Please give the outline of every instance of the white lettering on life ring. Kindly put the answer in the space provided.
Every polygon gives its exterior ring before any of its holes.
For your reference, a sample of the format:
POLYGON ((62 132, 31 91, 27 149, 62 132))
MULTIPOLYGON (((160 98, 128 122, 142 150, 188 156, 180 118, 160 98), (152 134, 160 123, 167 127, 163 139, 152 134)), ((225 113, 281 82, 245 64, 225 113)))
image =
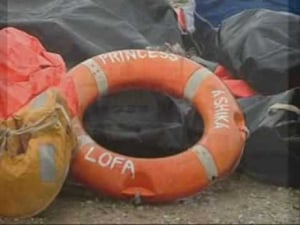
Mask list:
POLYGON ((92 146, 86 153, 84 157, 84 159, 92 163, 94 163, 104 168, 115 169, 119 164, 121 167, 121 174, 124 174, 128 172, 131 174, 132 179, 136 178, 135 177, 135 167, 133 161, 120 156, 113 156, 113 154, 106 152, 102 153, 100 156, 96 157, 93 153, 96 151, 94 146, 92 146))
POLYGON ((177 55, 169 53, 157 51, 145 50, 122 50, 124 51, 119 51, 103 54, 99 56, 98 57, 103 64, 112 63, 124 63, 133 60, 137 60, 149 58, 150 59, 157 59, 155 58, 166 59, 172 61, 176 61, 180 58, 177 55))
POLYGON ((225 128, 229 129, 230 127, 230 115, 229 113, 230 109, 229 104, 229 100, 226 95, 225 91, 221 90, 213 90, 212 93, 214 101, 213 103, 214 107, 214 126, 216 129, 225 128))

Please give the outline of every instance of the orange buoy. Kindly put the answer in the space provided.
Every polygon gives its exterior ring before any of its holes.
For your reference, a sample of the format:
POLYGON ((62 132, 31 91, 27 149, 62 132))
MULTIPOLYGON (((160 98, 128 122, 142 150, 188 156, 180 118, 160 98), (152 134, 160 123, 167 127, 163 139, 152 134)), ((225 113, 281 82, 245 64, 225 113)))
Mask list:
POLYGON ((235 169, 242 155, 247 133, 243 115, 234 98, 223 83, 210 71, 202 66, 180 56, 158 51, 134 50, 122 50, 96 56, 83 62, 71 70, 68 75, 73 77, 78 96, 79 108, 78 117, 74 119, 73 128, 78 140, 79 146, 73 158, 72 171, 76 179, 94 190, 119 198, 129 198, 138 196, 149 202, 160 202, 169 201, 195 194, 218 178, 225 177, 235 169), (97 97, 112 93, 118 92, 127 89, 143 89, 159 91, 191 101, 203 118, 205 127, 204 134, 195 145, 181 153, 172 156, 152 159, 130 157, 112 152, 97 144, 83 129, 81 119, 87 107, 95 101, 97 97))

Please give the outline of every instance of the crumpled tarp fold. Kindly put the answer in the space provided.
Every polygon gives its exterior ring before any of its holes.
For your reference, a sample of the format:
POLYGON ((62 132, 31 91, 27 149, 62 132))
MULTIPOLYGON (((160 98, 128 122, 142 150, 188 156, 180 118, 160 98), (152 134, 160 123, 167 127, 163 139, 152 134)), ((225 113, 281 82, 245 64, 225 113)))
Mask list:
POLYGON ((41 44, 37 38, 14 28, 7 28, 0 30, 0 106, 0 118, 4 119, 11 115, 23 106, 27 104, 33 97, 39 94, 49 87, 58 85, 66 71, 65 64, 60 55, 48 52, 46 50, 41 44))

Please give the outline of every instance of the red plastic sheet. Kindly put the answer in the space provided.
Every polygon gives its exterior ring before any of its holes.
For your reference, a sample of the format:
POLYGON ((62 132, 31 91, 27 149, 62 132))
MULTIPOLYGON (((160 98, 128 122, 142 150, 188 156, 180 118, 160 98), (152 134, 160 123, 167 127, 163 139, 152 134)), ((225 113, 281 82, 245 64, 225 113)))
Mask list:
POLYGON ((65 77, 66 71, 66 66, 61 56, 53 53, 47 52, 38 39, 22 31, 10 27, 0 30, 0 106, 0 118, 4 120, 25 105, 34 97, 47 89, 47 88, 55 86, 60 87, 66 96, 67 96, 69 104, 73 112, 76 110, 76 105, 74 95, 74 89, 72 81, 65 77))
POLYGON ((227 86, 232 93, 236 98, 241 98, 250 97, 256 94, 257 94, 244 80, 234 79, 230 72, 224 67, 220 65, 216 68, 215 73, 227 86))

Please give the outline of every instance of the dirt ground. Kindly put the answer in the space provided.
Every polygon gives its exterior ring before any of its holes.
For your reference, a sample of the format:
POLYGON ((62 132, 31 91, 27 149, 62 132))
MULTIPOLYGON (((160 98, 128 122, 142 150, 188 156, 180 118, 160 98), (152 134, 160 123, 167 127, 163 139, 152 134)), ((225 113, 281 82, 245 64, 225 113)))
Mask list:
POLYGON ((131 202, 114 200, 103 196, 97 196, 81 187, 69 184, 65 186, 63 190, 59 196, 49 208, 41 214, 34 218, 19 220, 0 220, 0 224, 214 224, 218 223, 237 224, 300 224, 300 190, 295 190, 278 187, 258 182, 242 174, 237 172, 229 178, 216 183, 204 191, 192 197, 172 203, 161 205, 154 205, 144 204, 136 205, 131 202))
MULTIPOLYGON (((97 196, 83 188, 70 183, 66 184, 59 196, 48 209, 36 217, 28 219, 18 220, 0 219, 0 224, 146 224, 218 224, 222 223, 233 224, 300 224, 300 190, 295 190, 284 188, 262 183, 250 178, 243 174, 237 172, 229 178, 214 184, 202 192, 192 197, 172 203, 161 205, 150 205, 146 204, 136 205, 130 202, 114 200, 103 196, 97 196)), ((176 1, 176 5, 183 4, 186 0, 176 1)))

